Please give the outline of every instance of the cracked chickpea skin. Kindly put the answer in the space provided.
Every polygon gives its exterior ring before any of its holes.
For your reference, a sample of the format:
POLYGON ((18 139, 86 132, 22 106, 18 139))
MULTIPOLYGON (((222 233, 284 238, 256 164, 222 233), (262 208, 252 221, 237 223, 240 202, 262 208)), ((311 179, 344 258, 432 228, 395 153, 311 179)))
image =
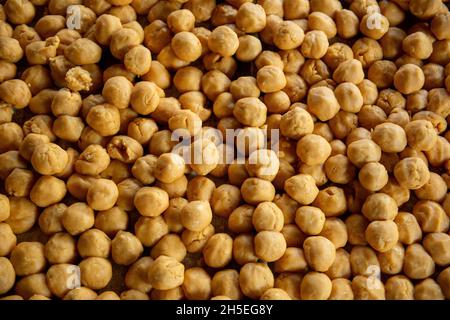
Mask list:
POLYGON ((238 0, 5 0, 0 7, 0 300, 164 300, 269 300, 450 299, 450 135, 447 122, 450 118, 450 16, 448 0, 260 0, 256 1, 238 0), (79 286, 67 286, 69 274, 80 268, 79 286), (69 10, 80 9, 81 20, 75 24, 69 10), (373 289, 372 268, 382 272, 373 289))

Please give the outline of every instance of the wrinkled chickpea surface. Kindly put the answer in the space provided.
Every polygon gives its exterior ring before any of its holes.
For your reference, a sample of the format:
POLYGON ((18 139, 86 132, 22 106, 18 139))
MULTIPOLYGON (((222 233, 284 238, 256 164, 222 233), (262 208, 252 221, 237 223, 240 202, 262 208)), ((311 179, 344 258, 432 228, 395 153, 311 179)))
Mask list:
POLYGON ((0 299, 75 299, 122 300, 197 299, 450 299, 450 131, 446 130, 450 116, 450 17, 448 0, 225 0, 0 0, 0 299), (221 130, 242 128, 237 138, 252 137, 236 147, 250 159, 247 163, 220 163, 220 156, 224 149, 205 135, 210 126, 221 130), (189 152, 201 154, 202 164, 186 164, 171 140, 172 131, 180 129, 201 138, 191 144, 189 152), (279 129, 280 137, 278 153, 265 148, 263 129, 279 129), (270 162, 252 161, 264 155, 270 162))

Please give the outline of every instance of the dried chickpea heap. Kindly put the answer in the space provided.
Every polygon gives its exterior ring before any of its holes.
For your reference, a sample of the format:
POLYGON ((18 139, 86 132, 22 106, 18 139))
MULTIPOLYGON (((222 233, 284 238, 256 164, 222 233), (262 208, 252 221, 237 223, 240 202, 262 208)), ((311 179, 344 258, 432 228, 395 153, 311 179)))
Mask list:
POLYGON ((62 299, 135 300, 184 299, 194 300, 259 299, 450 299, 450 131, 446 130, 450 116, 450 16, 448 0, 258 0, 254 2, 243 0, 5 0, 0 7, 0 299, 35 300, 62 299), (236 146, 225 145, 225 132, 235 130, 236 146), (187 144, 181 147, 173 135, 181 131, 187 144), (185 154, 196 155, 200 162, 186 162, 185 154), (220 139, 209 134, 215 128, 223 135, 220 139), (226 162, 228 151, 236 151, 226 162), (275 150, 267 145, 277 141, 275 150), (237 151, 245 161, 237 161, 237 151))

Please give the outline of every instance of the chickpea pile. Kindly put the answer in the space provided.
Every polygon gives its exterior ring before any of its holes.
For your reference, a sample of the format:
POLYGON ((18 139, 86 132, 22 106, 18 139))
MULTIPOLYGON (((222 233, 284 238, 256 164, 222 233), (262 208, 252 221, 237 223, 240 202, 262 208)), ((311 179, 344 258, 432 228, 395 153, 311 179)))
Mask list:
POLYGON ((450 130, 450 23, 449 0, 256 0, 5 0, 0 7, 0 299, 134 300, 325 299, 450 299, 450 130), (226 145, 207 136, 210 128, 238 130, 236 148, 248 160, 223 162, 226 145), (186 148, 202 161, 188 164, 172 135, 180 130, 195 138, 186 148), (279 130, 277 151, 266 146, 276 138, 264 130, 279 130))

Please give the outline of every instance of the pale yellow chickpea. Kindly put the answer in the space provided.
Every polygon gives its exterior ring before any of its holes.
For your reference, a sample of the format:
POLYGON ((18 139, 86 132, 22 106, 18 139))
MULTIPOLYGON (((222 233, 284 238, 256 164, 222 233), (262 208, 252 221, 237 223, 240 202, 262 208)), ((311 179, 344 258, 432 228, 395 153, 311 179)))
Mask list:
POLYGON ((395 246, 397 242, 399 237, 397 225, 392 221, 388 220, 386 221, 372 221, 368 226, 365 232, 366 238, 369 244, 376 250, 380 252, 385 252, 391 250, 395 246))
POLYGON ((334 37, 335 36, 337 32, 337 28, 335 23, 331 17, 322 12, 316 11, 311 13, 308 17, 308 26, 310 30, 319 30, 324 32, 329 39, 334 37))
POLYGON ((156 217, 140 217, 137 221, 135 225, 135 233, 137 237, 143 245, 148 246, 152 246, 156 243, 164 236, 169 233, 168 226, 161 215, 156 217))
POLYGON ((157 54, 167 45, 169 44, 172 36, 169 28, 166 23, 160 20, 155 20, 144 28, 144 45, 148 48, 153 52, 157 54))
POLYGON ((332 186, 319 191, 317 196, 313 203, 313 205, 318 207, 324 212, 327 217, 338 216, 344 213, 347 209, 347 204, 345 195, 343 189, 338 187, 332 186))
POLYGON ((403 270, 406 276, 407 276, 411 279, 424 279, 428 277, 435 272, 435 264, 432 258, 425 250, 420 244, 413 244, 408 246, 405 253, 404 263, 403 270))
POLYGON ((325 272, 330 278, 331 279, 346 278, 344 279, 350 278, 351 274, 350 255, 344 248, 340 248, 336 250, 336 256, 335 260, 329 269, 325 272))
POLYGON ((274 66, 268 66, 263 67, 258 70, 256 78, 258 86, 262 92, 267 93, 277 92, 277 91, 281 90, 285 87, 286 83, 286 79, 282 70, 274 66))
POLYGON ((307 134, 298 141, 296 151, 297 149, 297 154, 302 161, 303 162, 310 166, 314 165, 323 164, 330 155, 331 153, 331 147, 329 143, 322 137, 318 135, 314 134, 307 134))
POLYGON ((181 262, 186 256, 187 251, 179 235, 171 234, 167 234, 161 238, 151 250, 151 254, 152 258, 156 258, 162 255, 165 255, 176 259, 181 262))
POLYGON ((87 204, 80 202, 73 204, 66 209, 63 214, 61 218, 62 224, 67 231, 72 235, 78 235, 91 228, 94 224, 95 219, 93 211, 87 204))
POLYGON ((212 210, 215 215, 223 217, 228 217, 234 209, 238 207, 241 201, 241 194, 239 188, 235 186, 228 184, 222 184, 222 185, 214 189, 209 199, 203 199, 205 200, 209 200, 211 205, 212 210))
POLYGON ((49 175, 56 174, 62 172, 65 168, 67 164, 68 160, 68 156, 66 151, 57 145, 52 143, 46 143, 44 144, 40 144, 36 146, 32 154, 31 161, 33 168, 41 174, 49 175))
POLYGON ((207 300, 210 298, 212 289, 211 288, 211 278, 205 270, 201 268, 197 267, 186 269, 184 275, 184 280, 182 285, 183 291, 185 295, 188 300, 207 300))
POLYGON ((190 231, 199 232, 203 230, 211 223, 212 219, 212 212, 210 204, 204 200, 194 200, 185 205, 182 210, 180 214, 180 221, 183 226, 190 231))
POLYGON ((379 162, 381 158, 381 148, 373 141, 369 139, 362 139, 351 142, 348 146, 347 151, 347 155, 350 161, 358 167, 362 167, 365 163, 372 162, 379 162))
POLYGON ((348 82, 343 82, 337 86, 334 92, 335 96, 342 110, 349 112, 359 112, 364 102, 363 97, 359 88, 355 84, 348 82))
POLYGON ((300 292, 302 300, 326 300, 330 297, 332 290, 332 283, 330 279, 326 274, 318 272, 308 272, 303 278, 301 283, 300 292))
POLYGON ((0 223, 0 239, 2 240, 0 248, 0 255, 1 257, 8 256, 13 249, 16 245, 17 241, 16 235, 14 234, 12 229, 10 225, 6 223, 0 223))
POLYGON ((125 283, 127 287, 131 289, 138 290, 145 293, 149 293, 151 289, 151 286, 148 281, 147 276, 147 271, 150 266, 154 260, 149 257, 142 257, 130 266, 125 276, 125 283))
POLYGON ((396 216, 398 212, 398 207, 396 202, 393 198, 386 194, 382 193, 374 193, 366 198, 362 208, 362 212, 370 221, 379 220, 393 220, 396 216))
POLYGON ((254 97, 258 98, 260 95, 260 89, 259 89, 256 81, 258 81, 253 77, 240 77, 234 81, 231 82, 230 87, 230 93, 231 93, 234 100, 238 100, 242 98, 249 97, 254 97))
POLYGON ((440 204, 436 202, 428 200, 420 200, 414 205, 412 213, 413 213, 421 227, 422 231, 427 232, 444 232, 448 229, 449 225, 449 219, 444 210, 440 204))
POLYGON ((77 243, 77 248, 79 253, 83 258, 90 257, 97 257, 108 258, 110 251, 111 245, 111 241, 109 237, 102 231, 98 229, 91 229, 81 234, 77 243))
POLYGON ((211 51, 219 54, 224 57, 228 57, 234 55, 238 49, 239 45, 239 40, 237 35, 232 29, 227 26, 219 26, 214 29, 211 33, 208 38, 208 46, 211 51))
POLYGON ((337 278, 332 280, 332 288, 330 296, 328 299, 331 300, 352 300, 354 299, 354 295, 352 290, 351 283, 348 279, 337 278))
POLYGON ((129 123, 127 129, 127 135, 137 141, 141 144, 144 145, 148 144, 153 135, 158 131, 158 127, 155 121, 152 119, 138 117, 129 123))
POLYGON ((434 261, 437 265, 444 266, 448 264, 449 258, 448 245, 449 247, 450 236, 445 233, 429 233, 424 239, 423 243, 424 247, 430 254, 434 261))
POLYGON ((62 224, 62 217, 67 207, 64 203, 60 203, 48 207, 43 210, 40 215, 38 220, 39 226, 42 232, 48 235, 52 235, 56 233, 61 232, 65 229, 62 224))
POLYGON ((423 160, 419 158, 415 157, 408 157, 401 160, 395 165, 394 169, 394 173, 395 177, 400 184, 401 185, 409 189, 414 190, 418 189, 425 185, 429 181, 430 177, 430 173, 427 166, 423 160))
POLYGON ((111 250, 113 261, 118 264, 123 265, 129 265, 135 262, 141 255, 143 251, 143 247, 140 241, 136 236, 129 232, 123 231, 119 231, 114 238, 111 243, 111 250))
POLYGON ((441 300, 445 299, 442 289, 436 281, 430 278, 427 278, 414 286, 414 299, 419 300, 441 300))
POLYGON ((323 60, 326 64, 327 66, 333 70, 334 70, 343 62, 347 60, 351 60, 353 57, 353 53, 351 48, 345 44, 337 42, 335 43, 330 45, 327 50, 327 51, 324 57, 323 55, 323 60))
POLYGON ((67 190, 64 181, 52 176, 41 176, 35 183, 32 188, 30 192, 30 198, 37 206, 42 207, 47 207, 51 205, 59 202, 65 197, 67 190))
POLYGON ((300 174, 290 178, 285 181, 284 188, 288 195, 298 202, 303 205, 307 205, 312 203, 316 198, 319 192, 319 191, 316 185, 313 177, 307 174, 300 174))
POLYGON ((103 45, 109 45, 112 36, 114 32, 121 29, 122 25, 119 18, 115 16, 108 14, 103 14, 98 17, 95 23, 95 38, 97 42, 103 45))
POLYGON ((318 208, 311 206, 303 206, 298 208, 295 214, 295 222, 298 226, 305 234, 310 235, 318 235, 322 231, 325 221, 325 214, 318 208))
POLYGON ((357 15, 353 11, 345 9, 341 9, 336 11, 335 16, 336 27, 338 35, 345 39, 351 38, 355 36, 359 31, 359 20, 357 15))
POLYGON ((301 51, 302 55, 306 58, 319 59, 323 57, 327 53, 328 47, 328 41, 327 36, 324 31, 316 30, 311 31, 307 32, 301 46, 301 51))
POLYGON ((240 234, 234 239, 233 244, 233 258, 239 265, 243 265, 250 262, 257 262, 258 258, 256 255, 254 247, 254 237, 250 234, 240 234))
POLYGON ((127 52, 133 47, 138 45, 142 42, 138 33, 138 32, 130 28, 122 28, 117 30, 111 35, 109 47, 112 55, 118 59, 123 60, 127 52))
POLYGON ((392 61, 384 60, 380 60, 374 62, 369 68, 368 72, 368 76, 369 80, 375 83, 377 87, 381 89, 386 88, 391 86, 394 80, 395 75, 397 68, 392 61))
POLYGON ((425 33, 421 32, 417 32, 410 34, 403 39, 402 44, 402 48, 405 53, 414 58, 421 59, 425 60, 425 59, 429 58, 432 53, 433 49, 431 40, 425 33))
POLYGON ((274 277, 271 271, 267 265, 262 263, 246 263, 241 269, 239 275, 239 284, 242 291, 244 295, 253 299, 257 299, 268 289, 272 288, 274 285, 274 277))
POLYGON ((161 290, 168 290, 173 289, 183 284, 184 280, 184 275, 185 269, 184 265, 172 258, 165 256, 160 256, 151 264, 148 270, 148 279, 151 286, 156 289, 161 290))
POLYGON ((288 293, 283 290, 284 289, 276 288, 270 288, 263 293, 263 295, 261 295, 260 300, 292 300, 288 293))
POLYGON ((332 90, 326 87, 315 87, 309 91, 307 99, 308 110, 322 121, 327 121, 334 117, 338 112, 340 108, 339 104, 332 90))
POLYGON ((233 114, 239 122, 245 125, 249 126, 258 127, 262 125, 266 122, 266 117, 267 109, 265 105, 259 99, 252 97, 244 98, 237 100, 233 109, 233 114))
POLYGON ((448 298, 450 295, 450 288, 449 283, 450 278, 449 277, 450 273, 450 269, 448 267, 442 271, 439 275, 437 280, 446 298, 448 298))
POLYGON ((413 64, 405 64, 399 68, 396 72, 394 76, 394 85, 396 89, 400 92, 404 94, 410 94, 420 90, 423 86, 425 82, 425 77, 423 72, 421 68, 413 64))
POLYGON ((279 49, 284 50, 295 49, 301 45, 304 39, 304 33, 303 29, 294 22, 286 20, 288 21, 283 21, 277 26, 273 36, 273 42, 279 49))
POLYGON ((343 61, 338 65, 333 74, 333 78, 337 83, 349 82, 357 85, 363 81, 364 77, 363 67, 360 61, 353 59, 349 59, 344 61, 343 61))
POLYGON ((171 43, 171 47, 176 56, 181 60, 191 62, 197 60, 201 56, 202 52, 202 46, 200 40, 192 33, 187 31, 183 31, 178 33, 172 38, 171 43))
POLYGON ((287 292, 292 300, 299 300, 301 299, 300 294, 300 290, 298 289, 300 286, 302 278, 301 274, 297 273, 280 273, 275 280, 275 288, 280 288, 287 292))
POLYGON ((223 295, 235 300, 242 299, 242 293, 239 287, 239 274, 236 270, 230 269, 225 269, 215 273, 211 281, 211 288, 213 296, 218 296, 223 295))
POLYGON ((160 155, 157 160, 154 167, 153 174, 155 178, 164 183, 171 183, 178 179, 184 175, 185 165, 184 161, 182 157, 174 153, 165 153, 160 155))
POLYGON ((394 221, 397 225, 399 234, 399 241, 404 244, 412 244, 422 239, 422 231, 418 222, 415 216, 410 213, 406 212, 399 212, 394 221))
POLYGON ((298 139, 305 135, 313 132, 314 128, 314 123, 310 113, 303 109, 298 107, 296 107, 289 111, 284 114, 283 115, 280 121, 280 126, 281 134, 289 138, 298 139))
POLYGON ((239 61, 248 62, 255 60, 262 51, 262 46, 260 41, 257 37, 250 35, 245 35, 240 37, 239 38, 239 46, 236 52, 236 57, 239 61))
POLYGON ((323 227, 319 235, 325 237, 333 243, 336 248, 344 247, 347 243, 348 237, 346 226, 344 222, 338 218, 327 218, 324 223, 323 227))
POLYGON ((204 73, 198 68, 191 66, 178 69, 175 75, 173 80, 175 86, 179 92, 198 91, 200 90, 201 83, 201 79, 204 73))
POLYGON ((98 290, 106 287, 111 280, 112 276, 112 267, 110 261, 104 258, 96 257, 91 257, 85 259, 79 264, 81 277, 81 283, 85 286, 89 288, 94 290, 98 290))
POLYGON ((139 45, 130 49, 124 56, 124 64, 127 70, 139 76, 141 76, 149 72, 151 64, 151 54, 150 50, 143 46, 139 45))
POLYGON ((423 186, 419 189, 415 190, 416 196, 421 200, 430 200, 438 202, 442 202, 446 196, 447 186, 443 178, 439 175, 431 171, 430 176, 430 180, 423 186))
POLYGON ((201 251, 204 247, 207 241, 215 232, 215 227, 211 224, 199 232, 187 230, 182 231, 182 240, 185 245, 188 252, 192 253, 196 253, 201 251))
POLYGON ((15 292, 19 295, 25 299, 32 300, 50 300, 51 293, 46 283, 46 276, 42 272, 37 274, 31 275, 24 277, 16 283, 15 292))
POLYGON ((168 227, 169 231, 178 233, 182 231, 184 227, 181 223, 181 219, 180 219, 182 208, 189 202, 185 199, 180 197, 181 198, 174 198, 170 199, 168 208, 163 214, 164 219, 168 227))
POLYGON ((86 117, 86 121, 92 129, 102 136, 108 136, 116 134, 120 128, 120 116, 119 109, 115 106, 111 104, 105 103, 94 106, 90 109, 86 117))
POLYGON ((24 276, 33 274, 38 273, 43 271, 46 265, 46 261, 44 253, 44 245, 38 242, 21 242, 11 251, 10 261, 14 268, 16 275, 20 276, 24 276))
POLYGON ((253 212, 251 217, 253 225, 256 231, 281 231, 284 223, 284 218, 283 213, 274 203, 270 202, 262 202, 255 208, 253 212))
POLYGON ((119 193, 117 186, 113 181, 106 179, 95 179, 92 183, 88 189, 86 197, 87 202, 90 207, 95 210, 107 210, 112 208, 115 204, 118 198, 119 193))
POLYGON ((376 105, 363 105, 358 115, 358 118, 360 126, 365 128, 369 130, 374 128, 376 126, 383 123, 387 118, 387 116, 384 110, 380 107, 376 105))
POLYGON ((0 99, 13 106, 18 109, 22 109, 30 103, 31 97, 31 93, 30 89, 26 83, 22 80, 17 79, 8 80, 3 82, 0 86, 0 99))
POLYGON ((382 189, 388 182, 388 177, 389 179, 388 173, 385 167, 381 164, 377 162, 371 162, 364 165, 360 170, 358 176, 360 182, 362 186, 366 189, 370 191, 378 191, 382 189))
POLYGON ((236 26, 241 30, 247 33, 254 33, 259 32, 263 30, 266 24, 266 13, 264 9, 261 5, 248 2, 244 2, 239 8, 237 12, 235 20, 236 20, 236 26))
POLYGON ((356 60, 360 61, 363 67, 368 67, 374 62, 382 59, 383 53, 381 45, 375 40, 367 37, 358 39, 353 45, 352 49, 356 60))
POLYGON ((354 275, 358 275, 369 276, 373 274, 373 269, 380 266, 375 250, 374 250, 368 246, 360 245, 355 246, 351 249, 350 256, 350 263, 353 276, 354 275))
POLYGON ((242 205, 233 210, 228 219, 228 228, 232 231, 237 233, 241 233, 250 232, 253 230, 252 217, 254 211, 254 207, 249 205, 242 205))
POLYGON ((399 275, 401 276, 395 276, 391 277, 386 281, 385 285, 386 295, 386 299, 391 300, 414 300, 414 287, 410 280, 407 277, 399 275))
POLYGON ((161 215, 169 206, 169 197, 166 191, 156 187, 145 187, 138 190, 134 197, 134 204, 141 215, 149 217, 153 217, 161 215), (154 204, 150 207, 146 204, 150 202, 154 204))
POLYGON ((175 33, 186 31, 190 31, 194 28, 195 24, 195 17, 192 12, 186 9, 182 9, 180 10, 176 10, 170 13, 167 17, 167 22, 170 29, 175 33))
POLYGON ((303 250, 299 248, 295 247, 288 247, 281 258, 275 262, 275 272, 301 272, 306 270, 308 266, 304 256, 303 250))
POLYGON ((378 252, 377 256, 380 266, 381 272, 388 274, 396 274, 400 273, 403 267, 404 257, 405 250, 402 244, 398 242, 393 248, 385 252, 378 252))
POLYGON ((310 267, 317 271, 324 271, 328 270, 333 263, 335 259, 336 255, 336 249, 334 245, 331 241, 324 237, 320 236, 311 236, 306 239, 303 244, 303 248, 305 256, 307 262, 310 267))
POLYGON ((211 70, 202 76, 201 83, 202 90, 205 94, 210 100, 215 100, 216 97, 223 92, 228 91, 231 82, 227 75, 222 72, 218 70, 211 70))
POLYGON ((259 231, 254 238, 254 243, 255 253, 257 257, 267 262, 273 262, 278 260, 282 257, 286 250, 287 245, 284 237, 282 233, 275 231, 259 231))
POLYGON ((329 179, 335 183, 345 184, 351 182, 356 175, 356 168, 346 156, 341 154, 337 154, 339 155, 332 156, 328 158, 324 165, 325 174, 329 179))

